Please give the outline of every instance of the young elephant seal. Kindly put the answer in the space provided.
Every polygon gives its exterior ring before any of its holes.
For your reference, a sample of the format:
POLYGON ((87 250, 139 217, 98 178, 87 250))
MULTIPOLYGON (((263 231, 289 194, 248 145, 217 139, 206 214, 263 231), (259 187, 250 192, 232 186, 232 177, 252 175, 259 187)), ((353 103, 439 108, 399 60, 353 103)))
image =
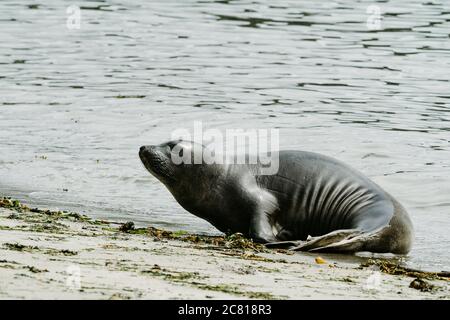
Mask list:
POLYGON ((187 163, 175 164, 172 157, 174 150, 180 155, 190 152, 192 160, 198 152, 203 152, 205 147, 189 141, 177 140, 154 146, 142 146, 139 155, 147 170, 166 186, 181 206, 191 213, 206 220, 223 232, 239 232, 270 247, 281 247, 305 251, 349 252, 364 251, 404 254, 410 250, 413 237, 413 229, 411 221, 406 211, 394 198, 365 176, 341 162, 329 157, 314 153, 299 151, 279 151, 279 171, 272 175, 262 175, 260 164, 191 164, 187 163))

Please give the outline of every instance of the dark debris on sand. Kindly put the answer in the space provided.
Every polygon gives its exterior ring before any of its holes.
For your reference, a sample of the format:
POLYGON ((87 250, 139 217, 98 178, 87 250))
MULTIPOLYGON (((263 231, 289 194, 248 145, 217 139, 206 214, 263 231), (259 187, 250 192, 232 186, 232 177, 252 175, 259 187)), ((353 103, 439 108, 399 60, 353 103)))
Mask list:
POLYGON ((404 275, 420 279, 437 280, 443 280, 450 281, 450 273, 445 271, 439 272, 430 272, 418 270, 402 266, 398 263, 383 259, 368 259, 366 262, 361 264, 362 269, 364 267, 377 266, 381 272, 393 275, 404 275))
POLYGON ((159 229, 154 227, 140 228, 135 228, 133 222, 126 222, 118 228, 119 231, 134 234, 141 234, 151 236, 158 240, 179 240, 199 244, 204 244, 222 247, 229 249, 247 249, 259 252, 266 251, 265 247, 261 244, 253 242, 253 240, 245 238, 241 233, 237 233, 224 236, 214 236, 190 234, 184 231, 171 231, 159 229))

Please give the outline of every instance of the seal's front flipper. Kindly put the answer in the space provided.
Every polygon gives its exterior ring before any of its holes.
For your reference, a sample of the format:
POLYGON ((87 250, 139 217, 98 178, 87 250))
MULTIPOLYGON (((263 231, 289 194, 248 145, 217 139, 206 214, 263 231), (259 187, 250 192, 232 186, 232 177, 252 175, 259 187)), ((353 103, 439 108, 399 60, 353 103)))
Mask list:
POLYGON ((291 250, 302 251, 313 251, 324 248, 328 247, 334 244, 340 243, 343 241, 348 241, 363 234, 362 230, 354 229, 345 229, 341 230, 337 230, 321 236, 314 237, 310 237, 305 241, 301 241, 301 243, 296 246, 290 248, 291 250))
POLYGON ((249 230, 249 235, 255 242, 264 243, 272 242, 277 240, 274 234, 271 221, 271 217, 276 210, 278 210, 278 206, 276 198, 268 192, 264 192, 259 190, 255 190, 253 195, 251 196, 254 200, 254 202, 251 206, 251 216, 249 230))

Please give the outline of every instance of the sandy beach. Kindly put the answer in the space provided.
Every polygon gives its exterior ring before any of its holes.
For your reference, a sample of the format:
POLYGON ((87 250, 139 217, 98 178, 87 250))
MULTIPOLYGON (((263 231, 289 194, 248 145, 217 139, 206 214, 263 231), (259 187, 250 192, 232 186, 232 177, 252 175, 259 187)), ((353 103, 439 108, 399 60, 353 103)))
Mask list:
POLYGON ((0 299, 450 299, 448 273, 429 273, 406 269, 389 261, 321 254, 295 253, 282 250, 269 250, 238 235, 223 237, 206 237, 151 228, 136 229, 131 223, 125 224, 109 221, 99 221, 74 213, 30 208, 13 200, 0 197, 0 299))

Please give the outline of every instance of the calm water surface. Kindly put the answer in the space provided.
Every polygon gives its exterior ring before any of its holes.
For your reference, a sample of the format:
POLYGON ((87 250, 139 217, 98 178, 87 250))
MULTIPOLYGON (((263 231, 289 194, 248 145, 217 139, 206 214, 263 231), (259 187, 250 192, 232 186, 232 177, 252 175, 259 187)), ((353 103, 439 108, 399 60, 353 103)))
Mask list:
POLYGON ((71 30, 66 27, 67 9, 73 0, 22 1, 2 0, 0 4, 0 193, 17 197, 31 204, 79 211, 93 216, 198 232, 215 232, 213 227, 183 210, 160 183, 144 170, 137 155, 139 145, 167 141, 172 130, 180 127, 193 128, 193 120, 202 120, 206 128, 280 128, 280 148, 314 151, 335 157, 362 171, 400 200, 411 214, 416 230, 416 242, 406 261, 412 266, 436 270, 450 270, 450 2, 434 0, 360 1, 160 1, 130 0, 81 1, 81 30, 71 30), (382 14, 380 30, 368 30, 366 9, 377 4, 382 14))

